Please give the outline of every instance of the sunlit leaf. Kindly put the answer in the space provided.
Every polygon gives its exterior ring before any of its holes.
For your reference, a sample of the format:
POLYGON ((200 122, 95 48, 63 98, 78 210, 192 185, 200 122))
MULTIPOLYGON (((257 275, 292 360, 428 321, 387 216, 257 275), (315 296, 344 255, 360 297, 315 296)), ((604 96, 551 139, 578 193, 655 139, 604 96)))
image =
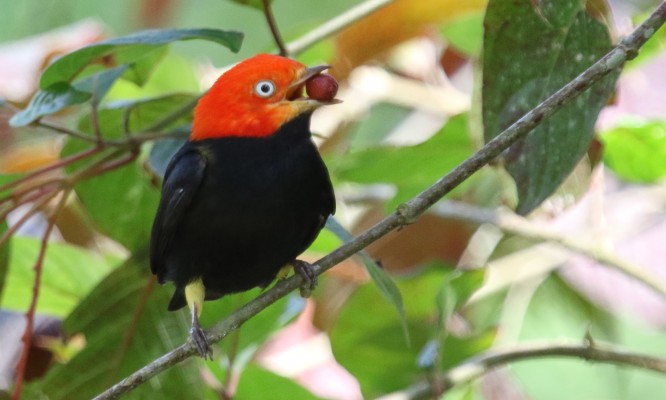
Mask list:
POLYGON ((244 372, 240 379, 234 399, 239 400, 270 399, 311 400, 319 398, 292 380, 278 375, 272 372, 255 365, 250 365, 244 372))
POLYGON ((127 80, 134 83, 139 86, 142 86, 148 79, 158 63, 164 58, 168 51, 168 47, 158 47, 155 49, 148 52, 142 57, 130 64, 128 70, 123 77, 127 80))
POLYGON ((14 115, 10 120, 10 124, 15 127, 27 125, 43 116, 54 113, 72 105, 80 104, 90 99, 91 95, 90 93, 78 90, 71 85, 65 82, 58 82, 38 91, 36 95, 31 100, 26 109, 14 115))
MULTIPOLYGON (((409 332, 404 307, 402 296, 398 288, 393 280, 383 268, 364 251, 360 251, 360 255, 367 270, 371 278, 386 300, 394 306, 398 314, 407 343, 409 343, 409 332)), ((326 226, 327 230, 333 232, 338 238, 344 242, 348 242, 353 240, 353 236, 332 216, 327 221, 326 226)))
MULTIPOLYGON (((155 290, 149 280, 147 260, 138 258, 130 261, 109 275, 86 297, 63 323, 63 329, 67 337, 84 334, 86 342, 86 347, 66 363, 53 366, 44 378, 31 385, 32 390, 53 400, 62 399, 90 399, 120 379, 182 343, 188 333, 188 321, 182 314, 166 312, 168 297, 165 291, 155 290)), ((203 390, 196 363, 185 363, 177 367, 167 370, 132 392, 133 398, 200 398, 203 390)))
POLYGON ((453 314, 474 292, 480 288, 484 281, 485 273, 484 269, 476 269, 472 270, 456 270, 447 275, 441 288, 436 297, 436 303, 439 314, 439 328, 444 330, 446 322, 453 314))
POLYGON ((81 74, 85 74, 86 67, 93 64, 97 64, 109 68, 115 67, 124 64, 129 64, 143 57, 149 52, 159 47, 177 41, 199 39, 215 42, 235 52, 239 51, 243 38, 243 34, 239 32, 214 29, 169 29, 159 30, 155 29, 139 32, 127 36, 106 40, 90 45, 59 58, 44 71, 40 81, 40 89, 46 88, 57 82, 68 82, 81 74))
POLYGON ((479 56, 483 45, 483 13, 478 12, 461 15, 451 20, 443 26, 442 33, 449 43, 458 50, 470 56, 479 56))
MULTIPOLYGON (((483 119, 486 140, 490 140, 540 102, 575 77, 610 50, 612 44, 606 26, 586 13, 585 3, 578 0, 517 1, 506 0, 490 0, 483 25, 485 29, 483 63, 483 119)), ((516 182, 519 195, 518 212, 524 214, 532 210, 553 193, 587 151, 593 135, 593 127, 600 109, 607 103, 619 71, 608 76, 535 128, 526 139, 512 146, 504 155, 506 166, 516 182)))
MULTIPOLYGON (((227 0, 239 4, 255 8, 261 10, 263 10, 263 0, 227 0)), ((269 3, 272 3, 272 0, 269 0, 269 3)))
MULTIPOLYGON (((592 305, 560 280, 554 277, 544 282, 538 289, 530 303, 525 316, 519 323, 521 341, 566 340, 580 342, 588 331, 596 341, 610 341, 622 346, 657 357, 665 357, 666 341, 663 334, 655 328, 650 328, 627 315, 625 320, 614 317, 592 305)), ((539 358, 511 365, 511 374, 516 376, 528 397, 549 400, 568 398, 614 398, 620 392, 625 399, 639 399, 645 396, 650 397, 649 393, 663 393, 666 389, 666 381, 660 376, 648 371, 635 368, 620 368, 616 366, 600 363, 593 363, 581 358, 539 358)))
MULTIPOLYGON (((42 274, 37 313, 59 317, 63 317, 76 307, 79 303, 112 269, 111 261, 95 253, 65 243, 51 242, 48 247, 42 268, 42 274)), ((13 237, 11 243, 12 256, 9 265, 9 271, 6 277, 6 284, 2 299, 2 307, 10 310, 23 311, 27 309, 30 303, 34 284, 34 267, 41 243, 37 238, 13 237)))
POLYGON ((380 183, 390 183, 395 185, 399 191, 397 197, 392 204, 406 200, 410 198, 426 188, 452 169, 467 157, 472 154, 473 148, 468 135, 467 120, 467 115, 461 115, 453 118, 436 134, 424 143, 412 146, 400 147, 388 146, 374 147, 350 153, 337 162, 334 167, 336 176, 341 179, 365 184, 380 183))
POLYGON ((666 123, 659 121, 650 122, 627 122, 601 134, 601 139, 604 144, 604 162, 621 177, 630 181, 643 182, 655 182, 666 176, 666 123))
POLYGON ((385 317, 395 311, 394 305, 385 301, 375 284, 366 284, 357 289, 344 305, 333 328, 329 333, 336 360, 358 379, 366 398, 373 398, 378 395, 409 386, 421 372, 417 365, 418 352, 429 339, 436 318, 433 301, 442 281, 444 269, 432 268, 423 273, 396 281, 398 287, 403 296, 405 311, 411 339, 410 347, 405 343, 403 329, 398 319, 385 317), (377 361, 381 359, 381 368, 377 367, 377 361))
MULTIPOLYGON (((3 295, 5 286, 6 278, 8 272, 10 256, 10 247, 9 242, 10 241, 0 244, 0 304, 2 304, 3 295)), ((8 227, 6 221, 0 219, 0 237, 7 231, 8 227)))

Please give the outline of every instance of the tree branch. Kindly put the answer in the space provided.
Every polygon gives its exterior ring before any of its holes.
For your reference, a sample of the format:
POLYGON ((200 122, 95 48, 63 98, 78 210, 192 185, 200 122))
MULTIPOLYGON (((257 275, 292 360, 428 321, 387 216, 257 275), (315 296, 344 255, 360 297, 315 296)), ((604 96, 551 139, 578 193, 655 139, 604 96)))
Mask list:
POLYGON ((627 365, 662 373, 666 373, 666 359, 658 358, 647 355, 629 352, 614 346, 606 345, 591 342, 580 344, 561 342, 548 342, 546 343, 532 343, 520 344, 502 349, 494 349, 475 356, 452 368, 439 377, 439 387, 435 388, 428 382, 420 382, 404 390, 381 397, 377 400, 417 399, 428 398, 441 395, 443 391, 447 390, 455 386, 473 381, 497 367, 515 362, 548 357, 566 357, 583 359, 589 361, 622 365, 627 365))
POLYGON ((366 16, 391 3, 394 0, 367 0, 321 25, 317 28, 297 39, 287 44, 286 49, 288 55, 295 56, 299 54, 316 43, 324 39, 337 33, 353 23, 366 16))
MULTIPOLYGON (((536 126, 615 69, 622 67, 625 61, 636 56, 640 48, 663 24, 666 19, 666 1, 660 4, 652 15, 611 51, 581 74, 529 112, 446 175, 417 196, 402 205, 393 213, 351 241, 346 243, 315 263, 313 270, 318 275, 355 254, 383 236, 397 228, 417 221, 421 214, 454 188, 493 159, 512 144, 526 135, 536 126)), ((212 328, 207 335, 209 342, 216 343, 256 314, 301 285, 304 281, 298 274, 280 282, 237 310, 212 328)), ((114 399, 138 386, 152 377, 196 353, 193 343, 189 341, 140 369, 96 397, 96 399, 114 399)), ((363 5, 385 3, 378 1, 368 1, 363 5)), ((292 47, 290 53, 298 53, 292 47)))

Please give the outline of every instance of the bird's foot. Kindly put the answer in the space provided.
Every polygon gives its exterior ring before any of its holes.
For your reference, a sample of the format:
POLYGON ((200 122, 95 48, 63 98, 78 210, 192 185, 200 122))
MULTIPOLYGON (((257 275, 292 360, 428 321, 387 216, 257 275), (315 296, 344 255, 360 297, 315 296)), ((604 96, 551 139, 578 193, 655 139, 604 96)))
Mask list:
POLYGON ((301 260, 295 260, 291 263, 295 272, 302 277, 304 281, 300 288, 300 295, 305 298, 310 297, 312 291, 317 285, 318 281, 311 264, 301 260))
POLYGON ((192 323, 190 331, 190 336, 199 354, 202 358, 207 359, 213 360, 213 353, 205 333, 201 327, 197 318, 192 323))

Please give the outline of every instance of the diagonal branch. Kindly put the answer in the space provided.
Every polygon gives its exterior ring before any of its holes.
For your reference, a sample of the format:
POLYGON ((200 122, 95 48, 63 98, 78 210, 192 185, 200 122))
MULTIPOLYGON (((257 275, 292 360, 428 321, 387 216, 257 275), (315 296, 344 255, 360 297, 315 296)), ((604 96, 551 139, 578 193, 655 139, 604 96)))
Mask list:
MULTIPOLYGON (((666 19, 666 0, 656 8, 652 15, 611 51, 581 74, 529 112, 442 178, 418 195, 402 205, 393 213, 351 241, 346 243, 317 262, 313 267, 314 272, 318 275, 344 260, 350 257, 393 230, 416 221, 431 206, 458 185, 492 160, 511 145, 528 134, 536 126, 611 72, 622 67, 625 61, 636 56, 640 48, 663 24, 666 19)), ((207 335, 209 342, 216 343, 271 304, 300 286, 303 282, 299 274, 278 283, 273 287, 242 307, 214 326, 207 335)), ((193 343, 189 341, 140 369, 99 395, 96 399, 114 399, 130 391, 154 376, 196 353, 193 343)))
POLYGON ((336 17, 331 19, 320 26, 286 45, 286 50, 289 55, 293 57, 301 53, 316 43, 339 32, 356 21, 395 1, 393 0, 367 0, 363 2, 336 17))

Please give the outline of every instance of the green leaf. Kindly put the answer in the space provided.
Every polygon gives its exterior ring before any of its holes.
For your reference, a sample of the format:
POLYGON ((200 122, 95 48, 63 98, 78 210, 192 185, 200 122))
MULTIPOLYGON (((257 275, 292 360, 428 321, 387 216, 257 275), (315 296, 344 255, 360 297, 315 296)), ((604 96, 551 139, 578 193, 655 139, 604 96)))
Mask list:
POLYGON ((190 59, 172 52, 168 52, 158 63, 154 64, 153 68, 150 72, 149 79, 139 86, 127 79, 121 79, 115 84, 107 97, 110 101, 117 100, 121 100, 154 98, 160 96, 176 93, 198 93, 200 89, 195 63, 190 59))
MULTIPOLYGON (((37 308, 38 313, 61 317, 68 315, 79 303, 111 270, 111 260, 106 259, 98 254, 64 243, 50 242, 47 251, 42 268, 42 274, 40 292, 37 308)), ((23 311, 27 309, 30 303, 34 284, 34 266, 40 249, 41 239, 17 237, 11 239, 11 248, 12 256, 9 263, 9 271, 6 277, 6 284, 2 299, 2 307, 8 309, 19 311, 23 311)))
POLYGON ((148 52, 142 57, 130 64, 129 70, 122 76, 127 80, 139 86, 143 86, 151 75, 155 69, 157 64, 165 57, 168 52, 168 47, 158 47, 155 49, 148 52))
MULTIPOLYGON (((229 0, 235 3, 250 7, 263 11, 263 1, 261 0, 229 0)), ((272 0, 269 0, 269 3, 272 3, 272 0)))
POLYGON ((340 179, 364 184, 383 183, 392 183, 398 188, 398 194, 389 207, 400 203, 414 196, 426 188, 473 153, 472 145, 469 139, 466 115, 460 115, 450 119, 446 125, 436 134, 425 142, 417 145, 403 147, 383 146, 352 152, 342 158, 334 167, 335 175, 340 179))
POLYGON ((485 276, 485 269, 475 269, 473 270, 456 270, 447 275, 443 284, 436 297, 436 303, 439 313, 438 326, 440 330, 444 330, 447 321, 469 298, 472 294, 482 286, 485 276))
MULTIPOLYGON (((586 13, 585 3, 578 0, 515 1, 509 0, 490 0, 485 19, 482 107, 486 141, 490 140, 540 102, 579 74, 610 50, 612 44, 606 26, 586 13)), ((525 214, 537 207, 543 200, 553 193, 587 151, 593 135, 593 127, 600 110, 607 102, 619 73, 618 71, 605 78, 537 127, 526 138, 505 152, 504 159, 508 170, 516 182, 519 196, 518 213, 525 214)))
POLYGON ((73 86, 78 90, 92 94, 92 102, 95 104, 99 104, 101 100, 116 82, 125 72, 128 68, 128 65, 121 65, 121 66, 107 70, 102 71, 75 82, 73 86))
POLYGON ((307 400, 313 400, 319 398, 292 380, 278 375, 272 372, 255 365, 249 365, 241 376, 234 399, 239 400, 272 399, 307 400))
MULTIPOLYGON (((0 244, 0 304, 2 304, 3 295, 7 276, 8 272, 10 256, 10 241, 6 241, 4 244, 0 244)), ((4 235, 8 228, 8 226, 5 220, 0 220, 0 236, 4 235)))
MULTIPOLYGON (((188 320, 179 313, 170 313, 166 311, 169 298, 165 291, 155 289, 148 273, 147 259, 142 256, 131 260, 113 272, 93 290, 64 321, 63 328, 66 338, 82 333, 85 337, 85 348, 66 363, 54 365, 44 378, 29 385, 32 390, 51 400, 66 399, 90 399, 120 379, 177 346, 184 341, 188 331, 188 320)), ((203 390, 197 362, 189 362, 167 370, 153 378, 148 384, 142 385, 132 392, 132 398, 201 398, 203 390)))
MULTIPOLYGON (((438 311, 434 300, 441 289, 443 280, 454 270, 433 264, 421 272, 396 281, 404 298, 406 315, 412 341, 412 346, 405 345, 400 324, 397 320, 385 317, 394 308, 381 298, 375 285, 367 284, 358 288, 347 301, 341 310, 337 320, 329 334, 336 360, 358 379, 365 398, 374 398, 381 394, 402 389, 423 379, 423 372, 417 363, 420 351, 432 338, 432 333, 437 327, 437 317, 438 311)), ((495 334, 493 328, 476 335, 462 338, 448 335, 441 344, 442 358, 442 368, 449 368, 486 349, 492 344, 495 334)), ((467 283, 464 279, 454 284, 461 287, 461 293, 466 292, 467 283)), ((470 276, 469 281, 475 281, 470 276)))
MULTIPOLYGON (((396 284, 381 266, 374 260, 363 250, 359 252, 363 263, 371 278, 385 299, 394 306, 399 316, 406 342, 409 344, 410 340, 409 334, 402 296, 396 284)), ((341 240, 346 243, 353 240, 353 235, 349 232, 332 216, 327 221, 326 228, 337 236, 341 240)))
POLYGON ((27 125, 43 116, 51 114, 61 110, 69 106, 82 103, 90 99, 92 94, 78 90, 71 85, 65 82, 57 82, 37 92, 28 105, 26 109, 15 114, 9 121, 11 126, 17 127, 27 125))
MULTIPOLYGON (((150 236, 152 222, 159 200, 159 192, 152 184, 149 176, 136 161, 125 166, 91 179, 80 182, 75 186, 76 193, 85 206, 87 211, 100 231, 123 245, 128 249, 133 250, 146 246, 150 236)), ((85 145, 80 141, 69 141, 65 149, 67 154, 72 154, 82 150, 85 145)))
POLYGON ((156 141, 151 149, 149 156, 149 164, 152 170, 159 176, 163 178, 169 163, 174 154, 180 149, 187 140, 188 139, 165 139, 163 140, 156 141))
MULTIPOLYGON (((617 345, 658 357, 666 356, 664 334, 633 318, 623 321, 594 306, 555 276, 550 277, 539 288, 531 299, 525 317, 505 329, 520 329, 520 340, 528 342, 550 340, 580 342, 588 330, 597 341, 610 341, 617 345)), ((511 375, 515 376, 529 398, 551 400, 568 398, 607 399, 615 398, 632 399, 650 397, 649 393, 663 393, 666 389, 666 381, 661 377, 657 377, 651 372, 634 368, 620 368, 616 366, 602 363, 591 363, 583 358, 538 358, 510 365, 511 375)))
POLYGON ((616 173, 624 179, 631 181, 649 183, 655 182, 666 176, 666 123, 662 121, 652 121, 648 122, 638 121, 632 122, 628 121, 600 135, 604 147, 604 162, 616 173))
MULTIPOLYGON (((292 295, 281 299, 256 316, 247 321, 240 329, 237 345, 238 350, 251 348, 254 353, 268 338, 291 321, 302 311, 305 305, 305 300, 296 295, 292 295)), ((201 324, 206 328, 210 327, 235 311, 241 306, 255 298, 261 293, 262 289, 253 289, 253 290, 226 296, 218 301, 206 302, 200 320, 201 324)), ((225 347, 233 345, 231 340, 224 340, 220 344, 225 347)), ((181 312, 183 317, 188 319, 189 311, 184 308, 181 312)), ((169 292, 173 291, 169 288, 169 292)))
MULTIPOLYGON (((99 176, 78 183, 75 188, 77 193, 99 230, 131 250, 140 248, 145 246, 150 236, 152 222, 159 200, 159 190, 153 184, 150 176, 140 162, 132 162, 127 165, 99 176)), ((139 132, 149 128, 173 112, 192 102, 196 97, 192 95, 177 94, 174 95, 140 101, 119 103, 99 110, 98 119, 101 132, 106 138, 117 139, 124 136, 124 119, 127 115, 129 132, 139 132)), ((68 141, 63 150, 63 156, 74 154, 86 149, 90 145, 82 141, 68 141)), ((167 128, 188 123, 191 119, 191 111, 171 122, 167 128)), ((82 131, 92 134, 91 118, 84 116, 79 127, 82 131)), ((68 173, 81 168, 80 163, 67 167, 68 173)))
POLYGON ((40 88, 44 89, 58 82, 69 82, 81 74, 85 74, 85 70, 92 64, 100 64, 105 67, 113 67, 134 62, 146 56, 147 53, 175 41, 199 39, 212 41, 228 48, 235 53, 239 50, 243 39, 243 34, 239 32, 214 29, 169 29, 159 30, 155 29, 139 32, 127 36, 106 40, 90 45, 59 58, 46 69, 42 75, 40 82, 40 88))
MULTIPOLYGON (((129 101, 119 101, 99 110, 98 115, 98 121, 102 135, 109 138, 117 139, 128 133, 136 133, 151 129, 153 125, 160 122, 174 113, 193 104, 198 97, 191 94, 172 94, 159 97, 129 101), (125 132, 124 122, 126 117, 128 132, 125 132)), ((192 119, 192 107, 161 129, 165 130, 179 128, 189 124, 192 119)), ((86 115, 80 120, 79 129, 90 134, 94 134, 90 116, 86 115)))
POLYGON ((397 319, 385 317, 390 313, 394 313, 395 308, 383 298, 376 285, 366 284, 358 288, 346 302, 329 334, 333 352, 337 361, 351 373, 359 382, 365 398, 374 398, 381 394, 405 388, 411 384, 421 372, 416 363, 419 349, 428 341, 432 327, 432 318, 435 312, 432 300, 440 285, 442 277, 440 271, 430 269, 425 273, 406 279, 401 279, 397 283, 405 299, 405 305, 412 346, 405 345, 402 326, 397 319))
POLYGON ((71 85, 64 82, 58 82, 45 89, 39 91, 35 94, 26 108, 13 116, 10 120, 10 124, 15 127, 27 125, 40 118, 46 115, 50 115, 70 106, 83 103, 92 97, 92 102, 98 104, 113 84, 127 70, 127 64, 122 66, 94 74, 71 85))
POLYGON ((463 270, 455 269, 445 275, 444 282, 434 298, 437 311, 437 323, 433 330, 432 338, 424 345, 419 354, 417 362, 420 368, 431 369, 439 366, 444 359, 450 362, 445 367, 451 367, 450 359, 460 360, 491 345, 492 339, 487 344, 485 340, 489 335, 494 338, 494 331, 488 331, 478 337, 473 337, 474 341, 481 340, 481 346, 469 346, 472 342, 471 338, 460 339, 450 335, 447 330, 447 323, 453 315, 483 283, 484 277, 484 270, 480 269, 474 270, 463 270), (462 347, 454 343, 462 341, 470 342, 462 347), (458 352, 461 348, 465 348, 464 352, 458 352))
POLYGON ((443 26, 441 30, 445 38, 453 47, 467 55, 476 57, 480 55, 483 44, 483 13, 471 13, 464 14, 450 21, 443 26))

